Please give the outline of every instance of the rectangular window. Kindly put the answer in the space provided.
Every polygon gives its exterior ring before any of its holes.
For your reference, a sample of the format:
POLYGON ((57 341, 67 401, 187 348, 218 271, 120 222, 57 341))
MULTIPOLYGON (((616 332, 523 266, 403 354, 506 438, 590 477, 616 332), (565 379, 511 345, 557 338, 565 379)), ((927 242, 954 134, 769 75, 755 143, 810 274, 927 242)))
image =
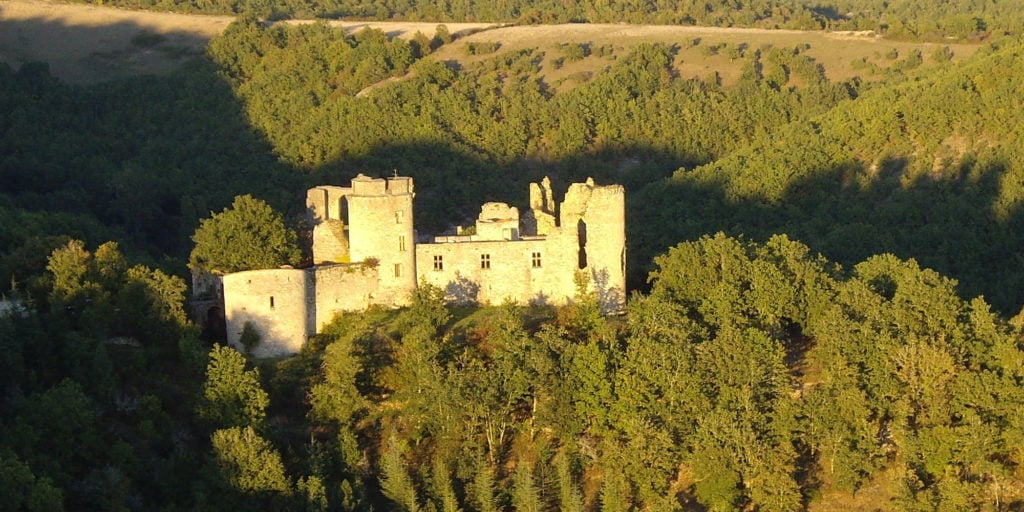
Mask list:
POLYGON ((491 267, 490 254, 481 254, 480 261, 480 269, 490 269, 491 267))
POLYGON ((443 255, 433 255, 433 267, 435 271, 443 271, 443 255))
POLYGON ((396 263, 395 265, 394 263, 394 276, 397 278, 402 276, 402 268, 401 264, 396 263))
POLYGON ((275 306, 275 301, 273 296, 270 296, 269 301, 270 307, 272 310, 275 306))
POLYGON ((531 260, 532 266, 534 268, 542 268, 541 252, 533 252, 531 260))
POLYGON ((396 224, 401 224, 403 221, 404 211, 400 210, 399 210, 395 212, 395 218, 396 224))
POLYGON ((405 252, 406 250, 406 240, 404 235, 400 235, 399 238, 399 251, 401 252, 405 252))

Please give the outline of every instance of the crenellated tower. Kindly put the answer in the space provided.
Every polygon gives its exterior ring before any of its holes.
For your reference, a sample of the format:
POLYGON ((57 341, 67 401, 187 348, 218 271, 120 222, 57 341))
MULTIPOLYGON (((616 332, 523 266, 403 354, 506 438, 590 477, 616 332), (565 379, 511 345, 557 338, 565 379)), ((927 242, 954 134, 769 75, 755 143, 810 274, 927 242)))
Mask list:
POLYGON ((407 303, 416 286, 415 237, 413 225, 413 181, 411 177, 370 178, 361 174, 352 180, 351 192, 346 195, 348 214, 347 228, 350 259, 353 263, 376 259, 379 266, 380 288, 373 300, 377 303, 400 305, 407 303))

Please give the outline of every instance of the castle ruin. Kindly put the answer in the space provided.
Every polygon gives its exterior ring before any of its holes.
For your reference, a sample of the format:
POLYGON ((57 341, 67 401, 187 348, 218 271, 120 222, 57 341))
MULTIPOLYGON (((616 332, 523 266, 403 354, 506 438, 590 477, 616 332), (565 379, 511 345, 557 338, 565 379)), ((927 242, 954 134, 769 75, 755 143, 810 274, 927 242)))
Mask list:
POLYGON ((418 237, 413 225, 413 180, 409 177, 370 178, 360 174, 351 181, 351 187, 319 186, 308 190, 306 202, 313 225, 313 267, 245 271, 223 275, 219 282, 228 342, 240 350, 243 329, 253 329, 261 341, 252 351, 258 357, 278 356, 296 353, 339 312, 362 310, 372 305, 405 306, 420 282, 444 289, 448 302, 494 304, 505 302, 564 305, 577 293, 576 276, 583 275, 606 313, 622 310, 625 298, 625 239, 624 190, 620 185, 598 186, 591 180, 572 184, 557 208, 548 178, 530 185, 530 209, 521 215, 518 209, 505 203, 484 203, 474 226, 449 235, 418 237))

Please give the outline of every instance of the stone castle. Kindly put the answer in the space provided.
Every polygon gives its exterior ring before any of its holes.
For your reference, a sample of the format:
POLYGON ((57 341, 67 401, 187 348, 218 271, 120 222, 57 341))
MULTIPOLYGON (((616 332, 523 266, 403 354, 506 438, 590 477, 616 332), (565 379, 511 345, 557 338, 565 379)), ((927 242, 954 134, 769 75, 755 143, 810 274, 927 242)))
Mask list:
POLYGON ((308 190, 306 202, 314 228, 312 235, 313 267, 245 271, 223 275, 218 282, 197 283, 195 291, 220 295, 228 342, 241 350, 241 334, 246 326, 260 336, 253 353, 259 357, 277 356, 295 353, 339 312, 362 310, 372 305, 403 306, 420 282, 444 289, 448 302, 494 304, 505 302, 560 305, 569 302, 577 292, 576 276, 582 274, 607 313, 622 310, 625 298, 625 239, 624 190, 620 185, 598 186, 591 180, 570 185, 564 200, 556 206, 549 180, 530 184, 530 209, 521 215, 517 208, 504 203, 484 203, 475 225, 450 235, 418 237, 413 224, 414 185, 411 177, 370 178, 359 174, 348 187, 320 186, 308 190))

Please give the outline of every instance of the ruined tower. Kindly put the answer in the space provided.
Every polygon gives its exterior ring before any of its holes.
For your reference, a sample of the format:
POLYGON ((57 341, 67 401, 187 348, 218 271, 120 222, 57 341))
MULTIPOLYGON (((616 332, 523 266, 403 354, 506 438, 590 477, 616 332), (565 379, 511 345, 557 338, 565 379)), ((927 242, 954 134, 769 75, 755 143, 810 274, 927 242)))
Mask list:
POLYGON ((598 186, 592 180, 571 184, 562 202, 557 204, 549 180, 531 184, 529 209, 524 212, 505 203, 493 202, 483 204, 472 233, 443 235, 417 241, 413 223, 413 179, 408 177, 372 178, 359 174, 348 187, 320 186, 307 191, 307 204, 313 229, 313 267, 298 269, 288 268, 253 270, 222 276, 224 313, 228 342, 241 349, 241 333, 248 329, 260 338, 252 352, 259 357, 278 356, 298 352, 311 335, 318 333, 339 312, 360 310, 372 305, 405 306, 420 282, 440 287, 450 302, 489 304, 508 302, 561 305, 574 301, 576 290, 575 276, 586 276, 605 313, 621 311, 625 301, 625 235, 624 190, 620 185, 598 186))
POLYGON ((560 209, 560 226, 563 232, 576 231, 577 253, 577 268, 588 272, 593 288, 606 311, 611 312, 619 309, 625 304, 625 189, 620 185, 597 186, 591 178, 585 182, 571 184, 560 209))

